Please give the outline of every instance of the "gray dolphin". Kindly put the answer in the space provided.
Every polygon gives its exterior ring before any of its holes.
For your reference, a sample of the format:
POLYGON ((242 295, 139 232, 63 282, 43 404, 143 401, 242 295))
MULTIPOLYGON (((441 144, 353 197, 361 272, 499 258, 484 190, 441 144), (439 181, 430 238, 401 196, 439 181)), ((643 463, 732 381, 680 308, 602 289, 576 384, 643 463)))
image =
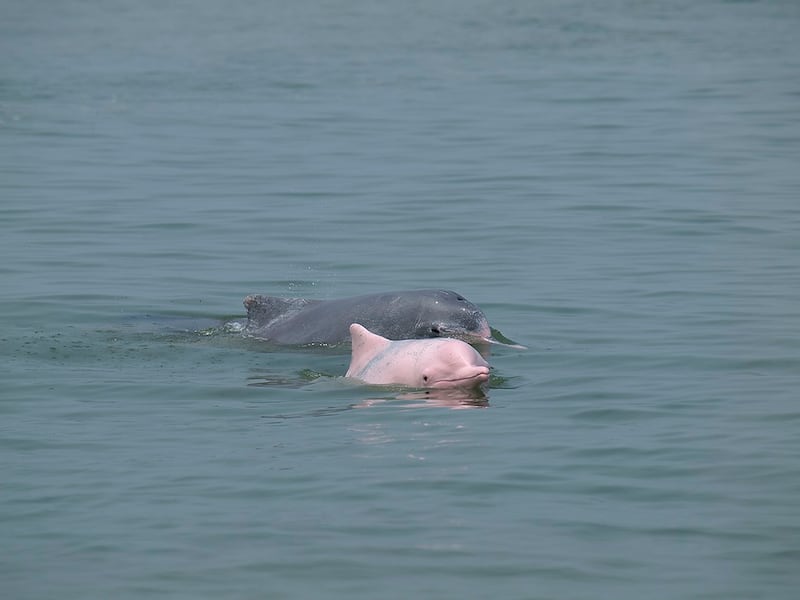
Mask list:
POLYGON ((252 294, 244 299, 248 319, 244 331, 245 335, 281 344, 300 345, 336 345, 350 341, 349 327, 353 323, 358 323, 384 337, 394 340, 439 337, 454 337, 473 343, 499 343, 491 337, 491 329, 482 310, 456 292, 445 290, 415 290, 379 293, 333 300, 314 300, 299 298, 284 298, 252 294))

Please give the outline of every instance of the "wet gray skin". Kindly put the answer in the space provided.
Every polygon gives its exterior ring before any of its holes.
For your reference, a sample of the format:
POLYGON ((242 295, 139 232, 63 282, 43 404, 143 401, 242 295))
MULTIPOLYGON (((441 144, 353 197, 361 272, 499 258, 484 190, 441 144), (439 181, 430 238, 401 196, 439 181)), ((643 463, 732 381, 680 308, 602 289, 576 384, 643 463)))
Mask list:
POLYGON ((439 337, 454 337, 473 343, 493 343, 490 326, 483 312, 475 305, 456 292, 445 290, 414 290, 379 293, 334 300, 314 300, 256 295, 247 296, 244 301, 248 316, 245 335, 287 345, 337 345, 350 341, 349 325, 357 322, 376 334, 394 340, 439 337))

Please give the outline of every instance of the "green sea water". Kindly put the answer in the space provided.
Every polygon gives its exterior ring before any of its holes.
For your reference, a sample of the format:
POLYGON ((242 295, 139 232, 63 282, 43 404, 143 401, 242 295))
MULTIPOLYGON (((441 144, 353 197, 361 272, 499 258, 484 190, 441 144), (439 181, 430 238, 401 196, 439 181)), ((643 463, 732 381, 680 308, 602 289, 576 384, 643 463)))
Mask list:
POLYGON ((0 23, 0 579, 3 599, 267 598, 772 599, 797 597, 800 554, 800 164, 800 5, 793 1, 535 2, 150 2, 5 0, 0 23), (476 408, 345 382, 346 351, 274 348, 240 335, 244 295, 255 293, 328 299, 379 291, 433 287, 457 290, 483 309, 493 327, 529 349, 496 348, 487 405, 476 408))

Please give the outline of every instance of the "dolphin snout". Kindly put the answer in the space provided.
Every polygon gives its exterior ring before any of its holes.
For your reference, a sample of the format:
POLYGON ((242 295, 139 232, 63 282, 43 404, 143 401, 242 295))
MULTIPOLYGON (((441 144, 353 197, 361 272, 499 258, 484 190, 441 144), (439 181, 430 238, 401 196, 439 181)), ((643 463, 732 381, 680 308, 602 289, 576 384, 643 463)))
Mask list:
POLYGON ((489 381, 490 373, 490 366, 474 365, 467 368, 465 368, 454 374, 449 378, 436 381, 431 387, 436 388, 463 388, 476 387, 484 384, 489 381))
POLYGON ((475 376, 476 379, 482 382, 485 382, 489 380, 490 371, 489 367, 482 366, 478 367, 475 376))

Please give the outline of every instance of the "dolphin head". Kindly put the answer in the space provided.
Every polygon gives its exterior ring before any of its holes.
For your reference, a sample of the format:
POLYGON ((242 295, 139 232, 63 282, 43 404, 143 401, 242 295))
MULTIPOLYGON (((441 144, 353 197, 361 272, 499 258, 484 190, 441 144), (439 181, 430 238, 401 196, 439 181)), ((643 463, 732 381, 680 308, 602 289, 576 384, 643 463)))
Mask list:
POLYGON ((419 375, 418 387, 438 389, 463 388, 475 388, 483 386, 488 383, 490 367, 483 357, 471 346, 459 340, 452 339, 446 340, 429 341, 433 345, 428 352, 424 352, 421 358, 424 362, 419 375))
POLYGON ((491 336, 491 330, 487 319, 482 310, 458 293, 447 290, 424 290, 419 292, 419 303, 415 336, 419 338, 444 337, 456 338, 471 341, 489 340, 491 336))
POLYGON ((491 328, 485 315, 480 308, 456 292, 447 290, 425 290, 423 298, 424 305, 420 312, 420 318, 417 324, 416 337, 420 338, 431 337, 444 337, 460 339, 480 349, 482 353, 487 353, 492 345, 524 350, 528 348, 507 338, 491 328))
POLYGON ((393 341, 368 330, 360 324, 352 323, 349 328, 352 340, 351 362, 345 376, 358 379, 371 384, 394 384, 426 389, 481 389, 488 383, 490 367, 486 361, 473 347, 461 340, 445 338, 435 339, 417 339, 393 341))

